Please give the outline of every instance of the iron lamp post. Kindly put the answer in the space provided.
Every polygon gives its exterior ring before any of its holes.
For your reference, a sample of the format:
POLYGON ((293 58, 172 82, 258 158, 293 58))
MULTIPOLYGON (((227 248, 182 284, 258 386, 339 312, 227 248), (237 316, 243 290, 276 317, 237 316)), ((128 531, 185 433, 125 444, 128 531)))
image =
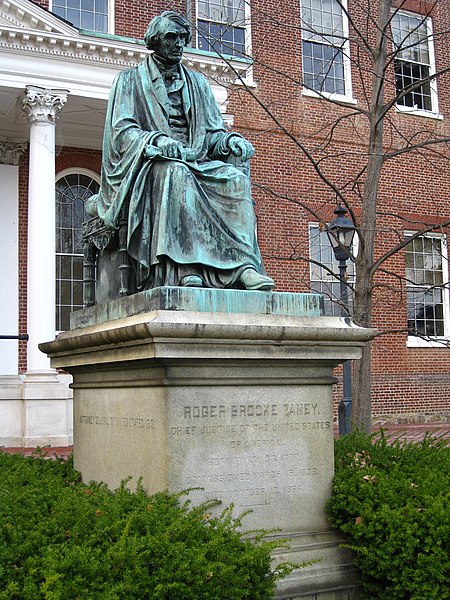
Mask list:
MULTIPOLYGON (((327 233, 334 252, 335 257, 339 264, 341 317, 348 317, 350 313, 348 302, 347 269, 347 261, 351 255, 351 250, 355 229, 353 223, 345 216, 348 211, 345 207, 338 205, 334 211, 336 218, 332 220, 328 227, 327 233)), ((339 424, 339 435, 341 436, 350 432, 351 415, 352 407, 352 372, 351 361, 348 360, 343 363, 343 397, 339 404, 338 418, 339 424)))

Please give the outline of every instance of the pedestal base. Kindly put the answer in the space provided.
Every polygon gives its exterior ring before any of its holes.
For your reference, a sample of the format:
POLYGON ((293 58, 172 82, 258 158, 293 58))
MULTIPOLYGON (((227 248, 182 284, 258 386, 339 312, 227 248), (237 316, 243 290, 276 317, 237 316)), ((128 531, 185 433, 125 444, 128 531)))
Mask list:
POLYGON ((333 474, 332 369, 343 360, 359 358, 363 344, 374 334, 343 319, 325 317, 154 310, 121 319, 115 306, 116 319, 95 324, 95 312, 105 314, 111 309, 95 309, 78 316, 87 325, 60 335, 57 340, 40 347, 51 356, 53 366, 66 368, 74 377, 74 463, 84 480, 104 481, 114 489, 126 477, 133 488, 140 476, 149 493, 168 488, 171 492, 190 488, 193 502, 216 498, 235 505, 236 514, 251 510, 244 522, 245 529, 279 529, 282 536, 293 537, 293 546, 284 558, 298 562, 318 558, 321 562, 281 583, 278 598, 344 598, 355 582, 348 555, 338 549, 338 538, 330 532, 323 508, 331 492, 333 474))

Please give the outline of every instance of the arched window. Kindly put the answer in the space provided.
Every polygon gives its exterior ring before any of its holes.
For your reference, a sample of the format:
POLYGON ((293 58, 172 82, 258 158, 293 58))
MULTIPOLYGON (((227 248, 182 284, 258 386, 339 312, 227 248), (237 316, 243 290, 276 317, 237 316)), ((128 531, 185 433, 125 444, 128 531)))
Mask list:
POLYGON ((82 223, 88 218, 84 208, 84 203, 88 198, 99 190, 98 176, 90 171, 80 169, 76 172, 72 171, 65 171, 59 174, 56 184, 56 331, 69 330, 69 320, 70 312, 83 307, 83 262, 82 223))

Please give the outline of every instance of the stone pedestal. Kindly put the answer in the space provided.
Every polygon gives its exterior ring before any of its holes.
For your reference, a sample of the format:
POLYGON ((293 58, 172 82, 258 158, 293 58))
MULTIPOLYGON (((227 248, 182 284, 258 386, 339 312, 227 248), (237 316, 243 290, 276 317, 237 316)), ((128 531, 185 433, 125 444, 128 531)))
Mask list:
POLYGON ((125 477, 132 476, 131 488, 141 476, 147 491, 197 489, 190 493, 194 502, 215 498, 235 504, 236 512, 252 511, 245 520, 246 528, 280 529, 280 535, 292 537, 292 549, 282 557, 296 562, 318 557, 319 563, 292 576, 279 587, 278 598, 348 598, 354 582, 349 557, 338 550, 339 538, 330 532, 323 507, 331 492, 333 472, 332 369, 343 360, 359 358, 363 346, 374 332, 353 326, 347 319, 321 317, 317 296, 266 293, 189 290, 174 288, 145 293, 74 314, 73 330, 62 334, 53 342, 41 345, 41 349, 50 355, 52 367, 63 367, 74 376, 74 461, 84 480, 102 480, 115 489, 125 477), (207 307, 225 304, 232 313, 206 311, 207 307), (201 312, 190 310, 205 301, 205 294, 212 296, 201 312), (260 314, 241 313, 243 301, 260 314), (132 302, 136 315, 124 317, 132 302), (175 294, 178 310, 168 310, 175 294))

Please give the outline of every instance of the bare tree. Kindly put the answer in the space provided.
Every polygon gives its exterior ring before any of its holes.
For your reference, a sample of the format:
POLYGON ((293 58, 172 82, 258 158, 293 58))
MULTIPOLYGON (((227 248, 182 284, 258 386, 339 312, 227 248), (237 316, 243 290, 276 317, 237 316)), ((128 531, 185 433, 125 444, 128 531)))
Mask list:
MULTIPOLYGON (((348 29, 321 24, 316 21, 309 1, 304 0, 302 10, 298 9, 298 19, 293 18, 292 0, 281 0, 269 10, 262 0, 252 0, 251 16, 255 31, 262 29, 280 38, 317 42, 326 50, 322 70, 315 75, 291 60, 286 49, 285 65, 267 50, 267 44, 254 39, 251 57, 254 77, 284 83, 285 94, 270 93, 269 87, 248 85, 248 80, 236 70, 235 75, 239 86, 232 89, 247 106, 263 115, 269 131, 286 139, 286 152, 294 152, 312 169, 319 184, 314 199, 259 183, 259 190, 282 201, 295 203, 326 228, 325 206, 329 209, 326 193, 347 208, 358 234, 357 252, 354 257, 356 276, 353 291, 353 319, 359 326, 373 327, 374 299, 384 295, 404 295, 405 278, 389 267, 390 261, 412 241, 429 232, 445 232, 450 222, 448 214, 436 219, 412 220, 400 210, 390 215, 380 199, 380 189, 386 190, 385 178, 389 163, 396 165, 407 159, 443 171, 450 158, 449 146, 450 130, 438 119, 416 119, 405 126, 399 118, 399 110, 430 112, 433 91, 439 79, 445 80, 450 67, 450 59, 437 61, 438 68, 408 68, 410 56, 425 52, 431 39, 437 44, 450 39, 450 31, 445 28, 432 32, 429 26, 431 16, 449 14, 450 4, 447 0, 417 0, 415 14, 406 27, 402 26, 402 15, 411 5, 410 0, 348 0, 326 0, 341 11, 348 23, 348 29), (328 108, 327 116, 315 126, 309 125, 306 135, 283 109, 288 94, 300 94, 306 90, 328 108), (329 81, 336 77, 336 63, 350 65, 359 102, 352 102, 342 93, 329 93, 329 81), (389 242, 379 243, 380 223, 386 230, 383 237, 389 242), (351 133, 354 141, 349 144, 345 138, 351 133), (342 172, 336 173, 336 165, 342 164, 342 172), (404 235, 405 230, 414 231, 409 237, 404 235)), ((361 429, 371 430, 371 348, 369 344, 353 368, 353 424, 361 429)), ((226 57, 226 45, 218 43, 215 49, 233 70, 233 62, 226 57)), ((284 259, 306 259, 293 247, 290 255, 284 259)), ((411 180, 420 175, 411 168, 411 180)), ((449 23, 449 18, 441 18, 441 22, 449 23)))

